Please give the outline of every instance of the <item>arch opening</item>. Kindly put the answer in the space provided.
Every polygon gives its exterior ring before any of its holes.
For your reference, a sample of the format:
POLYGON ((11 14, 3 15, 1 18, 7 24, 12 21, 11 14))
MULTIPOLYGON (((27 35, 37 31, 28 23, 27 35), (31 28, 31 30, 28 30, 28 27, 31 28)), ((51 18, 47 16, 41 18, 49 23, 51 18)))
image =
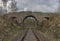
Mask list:
POLYGON ((23 19, 22 23, 23 22, 24 27, 26 27, 26 23, 28 28, 32 27, 30 28, 34 28, 38 26, 38 22, 35 16, 31 15, 27 16, 23 19), (33 26, 34 26, 35 27, 33 27, 33 26), (30 26, 30 27, 29 27, 29 26, 30 26))

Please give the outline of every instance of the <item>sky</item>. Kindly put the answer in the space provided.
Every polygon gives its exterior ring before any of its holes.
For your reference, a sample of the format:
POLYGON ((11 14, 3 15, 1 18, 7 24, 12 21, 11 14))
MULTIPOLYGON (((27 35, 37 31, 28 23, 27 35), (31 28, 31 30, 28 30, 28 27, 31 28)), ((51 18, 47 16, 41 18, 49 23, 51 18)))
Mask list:
MULTIPOLYGON (((59 1, 60 0, 14 0, 17 2, 17 6, 18 10, 22 10, 27 11, 25 10, 32 11, 36 11, 49 12, 54 12, 58 11, 59 1)), ((1 0, 0 2, 1 4, 1 0)))
POLYGON ((50 12, 55 12, 59 9, 58 8, 59 3, 58 5, 59 0, 16 0, 18 9, 21 10, 26 10, 33 11, 37 11, 50 12))

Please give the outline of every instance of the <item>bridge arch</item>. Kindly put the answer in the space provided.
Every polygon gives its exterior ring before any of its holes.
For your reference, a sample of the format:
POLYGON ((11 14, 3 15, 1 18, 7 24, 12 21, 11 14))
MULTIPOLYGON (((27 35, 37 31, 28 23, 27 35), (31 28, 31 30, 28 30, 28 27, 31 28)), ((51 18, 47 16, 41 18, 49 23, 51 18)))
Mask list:
POLYGON ((38 21, 36 17, 32 15, 29 15, 25 17, 24 18, 22 22, 24 25, 24 22, 26 19, 31 17, 32 18, 36 21, 36 26, 37 24, 36 28, 38 25, 38 21))

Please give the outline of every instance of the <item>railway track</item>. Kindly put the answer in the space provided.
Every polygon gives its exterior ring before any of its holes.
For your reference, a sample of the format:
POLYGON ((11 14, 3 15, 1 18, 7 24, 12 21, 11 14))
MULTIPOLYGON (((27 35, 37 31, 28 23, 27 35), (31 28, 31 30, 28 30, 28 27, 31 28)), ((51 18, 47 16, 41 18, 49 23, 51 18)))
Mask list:
POLYGON ((34 34, 37 40, 37 41, 41 41, 40 40, 34 31, 32 29, 32 31, 34 34))
POLYGON ((23 35, 20 35, 20 34, 16 36, 16 37, 11 40, 13 41, 51 41, 49 39, 44 36, 44 35, 40 33, 40 34, 36 32, 39 32, 33 29, 28 28, 28 30, 27 28, 24 32, 23 30, 24 33, 20 33, 23 35))
POLYGON ((24 36, 21 41, 41 41, 39 39, 33 30, 34 29, 29 29, 24 36))

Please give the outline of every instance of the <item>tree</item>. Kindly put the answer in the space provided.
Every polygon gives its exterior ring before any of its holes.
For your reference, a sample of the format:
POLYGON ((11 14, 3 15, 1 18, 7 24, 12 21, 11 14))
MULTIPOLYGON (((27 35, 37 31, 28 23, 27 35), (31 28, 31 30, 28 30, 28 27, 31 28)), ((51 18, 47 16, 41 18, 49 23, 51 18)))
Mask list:
POLYGON ((7 12, 12 12, 17 10, 16 4, 17 4, 15 0, 11 0, 7 2, 7 12))
POLYGON ((6 7, 6 2, 7 4, 8 0, 2 0, 4 6, 6 7))

